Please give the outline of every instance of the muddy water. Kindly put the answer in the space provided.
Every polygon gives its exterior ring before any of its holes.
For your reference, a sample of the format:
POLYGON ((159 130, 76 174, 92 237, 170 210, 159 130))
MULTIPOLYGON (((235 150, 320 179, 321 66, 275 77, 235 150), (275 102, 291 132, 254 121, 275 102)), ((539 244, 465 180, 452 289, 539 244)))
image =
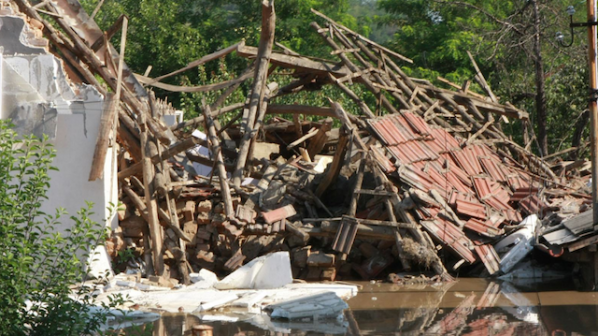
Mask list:
POLYGON ((382 335, 522 335, 530 336, 541 335, 573 336, 598 334, 598 293, 576 291, 568 282, 536 284, 514 284, 507 282, 491 282, 481 279, 461 279, 453 283, 438 285, 420 285, 400 286, 388 284, 359 283, 362 287, 359 295, 348 302, 350 307, 342 321, 329 321, 325 323, 276 321, 250 319, 241 317, 236 321, 222 322, 200 321, 196 315, 177 315, 163 316, 160 320, 138 327, 128 329, 125 335, 150 335, 154 336, 177 335, 191 335, 190 328, 197 324, 207 324, 214 328, 213 335, 382 335))

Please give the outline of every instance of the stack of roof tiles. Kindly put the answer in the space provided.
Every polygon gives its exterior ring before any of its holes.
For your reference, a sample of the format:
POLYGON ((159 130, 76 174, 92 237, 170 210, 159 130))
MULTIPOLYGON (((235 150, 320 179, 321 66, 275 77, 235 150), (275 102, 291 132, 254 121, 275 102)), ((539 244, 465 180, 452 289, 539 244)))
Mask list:
MULTIPOLYGON (((472 251, 480 253, 481 249, 472 249, 476 244, 480 245, 482 240, 471 240, 468 236, 475 234, 488 237, 495 237, 503 233, 501 225, 521 222, 522 218, 519 208, 522 201, 535 196, 536 190, 531 175, 522 170, 511 160, 505 160, 491 148, 484 144, 468 144, 462 139, 457 139, 442 128, 430 126, 421 117, 409 112, 397 115, 390 115, 371 120, 369 124, 379 137, 394 160, 401 182, 411 188, 415 188, 427 193, 435 188, 465 223, 464 230, 449 217, 438 216, 442 208, 415 209, 422 224, 435 238, 444 242, 455 252, 469 262, 477 260, 472 251)), ((484 245, 485 249, 491 249, 491 245, 484 245)))

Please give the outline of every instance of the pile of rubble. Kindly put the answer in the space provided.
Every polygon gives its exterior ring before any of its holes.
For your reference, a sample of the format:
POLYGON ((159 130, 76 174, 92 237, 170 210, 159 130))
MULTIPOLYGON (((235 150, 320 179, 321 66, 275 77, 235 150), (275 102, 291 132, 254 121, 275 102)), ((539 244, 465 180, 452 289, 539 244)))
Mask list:
POLYGON ((529 124, 527 113, 509 104, 500 104, 474 62, 476 79, 487 95, 469 91, 469 81, 462 85, 448 84, 457 90, 440 89, 427 81, 409 77, 396 62, 412 62, 405 57, 371 41, 315 11, 316 17, 326 25, 311 24, 338 62, 298 54, 274 41, 275 15, 273 2, 263 1, 261 39, 257 49, 242 42, 206 56, 173 73, 155 78, 133 74, 122 61, 126 38, 119 54, 108 41, 126 23, 125 17, 105 34, 74 0, 45 1, 35 8, 25 0, 15 0, 21 11, 41 25, 54 50, 83 83, 94 85, 103 95, 113 98, 103 117, 90 180, 101 178, 107 146, 118 146, 119 196, 123 206, 119 213, 120 227, 107 244, 113 256, 126 249, 143 258, 145 274, 175 278, 189 284, 189 274, 204 268, 221 273, 229 273, 262 254, 277 251, 290 251, 294 277, 311 280, 370 279, 389 271, 421 273, 429 269, 447 281, 458 268, 482 262, 490 275, 498 273, 502 265, 493 244, 516 229, 525 216, 536 214, 545 220, 546 227, 559 227, 567 217, 583 211, 592 200, 587 194, 587 178, 561 164, 552 165, 529 151, 530 143, 520 146, 503 133, 500 122, 529 124), (237 79, 203 86, 185 87, 161 83, 162 79, 233 53, 253 61, 237 79), (142 85, 178 92, 218 92, 216 101, 202 106, 203 116, 168 126, 163 121, 175 113, 170 105, 154 98, 142 85), (357 116, 346 112, 341 104, 331 101, 329 106, 277 105, 276 98, 329 85, 338 89, 360 110, 357 116), (230 94, 246 81, 252 86, 244 103, 222 106, 230 94), (293 81, 282 87, 270 80, 275 69, 292 70, 293 81), (376 100, 375 109, 355 93, 354 87, 365 88, 376 100), (237 116, 222 126, 217 117, 226 113, 237 116), (59 27, 39 16, 41 8, 59 27), (111 88, 100 85, 97 75, 111 88))

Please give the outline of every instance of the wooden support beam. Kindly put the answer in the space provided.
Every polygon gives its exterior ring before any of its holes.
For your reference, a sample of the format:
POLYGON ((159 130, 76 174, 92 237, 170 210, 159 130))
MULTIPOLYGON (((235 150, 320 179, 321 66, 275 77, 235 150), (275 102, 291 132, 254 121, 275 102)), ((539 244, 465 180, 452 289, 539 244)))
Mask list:
MULTIPOLYGON (((155 155, 150 158, 152 164, 156 164, 162 161, 167 160, 181 152, 186 150, 199 144, 206 146, 207 142, 198 138, 192 136, 177 143, 166 150, 160 154, 155 155)), ((143 169, 143 165, 141 163, 137 163, 123 170, 118 173, 118 178, 121 179, 140 173, 143 169)))
POLYGON ((475 78, 478 82, 482 88, 488 95, 493 103, 498 103, 498 100, 491 89, 482 73, 477 64, 470 51, 468 49, 467 53, 477 74, 475 78))
POLYGON ((332 24, 343 30, 364 41, 372 46, 398 58, 404 61, 409 63, 413 63, 413 60, 410 59, 383 46, 378 44, 372 40, 368 39, 363 36, 336 22, 330 18, 323 14, 312 8, 311 11, 320 17, 332 24))
POLYGON ((112 134, 116 128, 114 127, 118 121, 117 119, 120 100, 122 85, 122 77, 124 65, 124 57, 128 25, 128 20, 125 16, 122 23, 122 31, 119 61, 117 73, 117 79, 116 92, 114 96, 110 95, 108 96, 107 109, 103 113, 100 125, 100 127, 92 161, 92 166, 89 177, 89 181, 94 181, 102 176, 109 144, 110 135, 116 138, 116 134, 112 134))
MULTIPOLYGON (((308 133, 302 136, 288 145, 286 146, 287 150, 290 150, 296 146, 309 139, 317 135, 318 134, 318 130, 316 128, 312 128, 308 133)), ((298 127, 296 126, 295 126, 296 128, 298 127)))
MULTIPOLYGON (((381 97, 382 104, 389 113, 398 113, 398 112, 391 102, 383 95, 380 95, 380 91, 366 76, 362 76, 362 81, 366 87, 376 95, 381 97)), ((357 72, 361 70, 356 66, 346 55, 341 53, 339 56, 343 62, 352 72, 357 72)), ((321 31, 320 35, 326 42, 329 45, 336 50, 342 49, 333 39, 329 37, 327 33, 321 31)), ((310 24, 316 31, 320 31, 320 27, 315 21, 310 24)))
POLYGON ((162 252, 162 245, 163 237, 161 228, 158 217, 158 210, 156 198, 153 186, 153 181, 155 174, 150 152, 150 141, 148 138, 146 126, 146 115, 144 112, 140 117, 140 123, 141 131, 140 136, 142 152, 142 164, 145 193, 145 200, 148 218, 147 217, 151 237, 155 275, 161 276, 164 271, 164 262, 162 252))
MULTIPOLYGON (((124 27, 124 21, 128 21, 128 17, 126 15, 122 14, 117 18, 117 19, 113 25, 106 31, 104 37, 99 38, 92 44, 91 49, 96 52, 103 46, 104 46, 105 40, 111 40, 111 39, 121 27, 124 27)), ((102 2, 105 0, 101 0, 102 2)))
POLYGON ((215 170, 219 178, 221 193, 224 205, 225 214, 228 219, 234 219, 235 213, 233 206, 227 174, 222 155, 220 142, 217 136, 213 120, 211 116, 209 105, 204 105, 203 110, 206 125, 206 129, 208 132, 208 143, 211 151, 215 158, 216 165, 215 170))
POLYGON ((246 73, 236 78, 222 82, 218 83, 199 86, 182 86, 163 83, 151 78, 138 74, 134 74, 135 78, 141 83, 145 85, 153 86, 167 91, 174 92, 179 92, 192 93, 214 91, 227 88, 234 85, 239 84, 243 82, 251 77, 252 73, 246 73))
POLYGON ((330 99, 331 107, 343 125, 339 130, 339 139, 334 157, 330 167, 328 171, 318 186, 315 193, 319 197, 321 197, 331 184, 335 182, 343 165, 348 146, 353 135, 354 128, 348 119, 347 114, 339 103, 334 102, 330 99))
MULTIPOLYGON (((244 134, 239 146, 239 153, 236 163, 232 182, 235 187, 240 187, 246 162, 249 155, 253 138, 256 134, 254 126, 261 127, 261 121, 257 119, 261 111, 257 111, 262 107, 262 103, 266 98, 266 83, 274 39, 275 32, 276 16, 273 1, 268 1, 264 0, 262 3, 262 27, 259 46, 257 54, 256 65, 253 87, 250 95, 246 120, 243 120, 244 130, 244 134)), ((266 114, 264 109, 263 114, 266 114)))
POLYGON ((165 75, 160 76, 153 79, 156 82, 161 81, 161 80, 192 69, 204 64, 208 62, 225 56, 240 48, 243 48, 245 45, 245 41, 243 40, 226 48, 222 49, 210 54, 206 55, 195 61, 191 62, 184 67, 178 70, 172 72, 165 75))
MULTIPOLYGON (((173 131, 188 127, 196 127, 204 123, 204 116, 202 115, 195 118, 179 123, 170 127, 173 131)), ((230 112, 237 110, 241 108, 246 104, 243 103, 237 103, 219 109, 211 113, 212 118, 216 118, 221 115, 230 112)))
MULTIPOLYGON (((124 184, 122 187, 123 192, 129 199, 140 213, 141 217, 149 223, 149 216, 145 202, 135 191, 131 189, 128 185, 124 184)), ((158 212, 158 216, 160 219, 160 223, 163 227, 172 229, 179 238, 184 240, 187 242, 191 242, 191 239, 185 235, 185 234, 179 227, 175 226, 171 220, 170 216, 161 208, 157 208, 158 212)), ((141 182, 135 178, 131 178, 131 183, 141 190, 145 195, 145 188, 141 182)))
POLYGON ((310 142, 308 146, 307 151, 309 155, 312 160, 314 159, 316 155, 320 153, 326 144, 328 140, 328 132, 332 129, 333 119, 331 118, 326 118, 323 122, 316 134, 310 142))
POLYGON ((106 98, 104 108, 102 112, 99 129, 93 156, 90 173, 88 179, 90 181, 94 181, 99 178, 101 178, 104 170, 105 161, 107 154, 110 140, 111 132, 116 110, 119 108, 119 101, 115 99, 114 95, 111 93, 105 96, 106 98))
MULTIPOLYGON (((282 54, 273 52, 271 55, 271 63, 284 68, 296 70, 297 72, 304 73, 311 73, 319 75, 326 75, 330 73, 337 77, 343 77, 351 74, 351 71, 342 65, 329 63, 321 61, 316 61, 300 56, 282 54)), ((258 52, 257 48, 246 46, 237 50, 238 54, 243 57, 252 58, 257 57, 258 52)))

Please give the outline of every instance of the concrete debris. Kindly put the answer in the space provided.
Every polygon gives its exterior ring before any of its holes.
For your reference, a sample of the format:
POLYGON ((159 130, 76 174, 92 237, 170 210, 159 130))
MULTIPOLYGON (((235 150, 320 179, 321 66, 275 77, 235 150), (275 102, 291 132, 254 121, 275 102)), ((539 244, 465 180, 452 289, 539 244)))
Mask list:
POLYGON ((530 253, 534 246, 535 236, 535 229, 540 222, 537 215, 530 215, 520 225, 522 228, 502 240, 493 247, 499 253, 504 253, 501 258, 500 263, 500 270, 503 274, 508 273, 522 260, 530 253))
MULTIPOLYGON (((331 49, 334 61, 317 60, 274 48, 274 15, 264 15, 258 49, 241 42, 201 58, 212 61, 232 53, 252 64, 238 79, 201 88, 220 98, 204 105, 200 117, 172 124, 182 113, 146 89, 181 92, 189 88, 171 85, 117 67, 119 54, 110 43, 95 49, 89 47, 105 35, 76 0, 58 0, 38 5, 53 15, 43 17, 25 0, 15 0, 11 10, 43 23, 46 43, 73 57, 60 59, 67 69, 76 69, 69 74, 70 85, 50 85, 53 99, 74 99, 67 87, 89 87, 105 98, 122 86, 113 109, 104 107, 88 180, 96 180, 117 168, 119 201, 125 205, 118 215, 121 227, 115 230, 107 252, 116 262, 115 272, 138 270, 137 276, 164 282, 199 287, 259 289, 284 288, 296 278, 318 281, 384 278, 391 272, 422 274, 430 271, 446 282, 458 271, 471 275, 509 273, 534 247, 558 257, 598 242, 592 223, 574 216, 589 210, 588 169, 585 164, 575 169, 543 159, 528 151, 529 142, 519 145, 502 133, 500 119, 515 123, 528 122, 529 114, 507 102, 501 103, 469 90, 444 89, 405 74, 399 63, 410 60, 363 37, 314 10, 315 16, 325 27, 312 23, 313 30, 331 49), (348 113, 340 103, 330 100, 329 106, 277 105, 277 97, 331 85, 343 93, 354 113, 348 113), (249 96, 224 107, 233 86, 240 83, 250 85, 249 96), (268 68, 294 74, 286 85, 273 81, 268 68), (378 104, 370 106, 352 89, 357 85, 379 99, 378 104), (106 162, 110 138, 118 151, 115 162, 106 162), (236 112, 239 121, 221 125, 218 117, 236 112), (126 251, 138 268, 117 257, 126 251), (125 73, 121 83, 117 81, 119 70, 125 73), (227 277, 217 283, 214 274, 227 277), (95 78, 101 77, 110 91, 95 78)), ((240 297, 220 296, 218 304, 234 303, 240 297)), ((272 3, 263 2, 263 14, 274 14, 272 3)), ((24 84, 33 100, 39 100, 40 93, 24 84)), ((43 65, 55 72, 61 66, 46 60, 43 65)), ((241 305, 248 305, 258 298, 243 296, 241 305)), ((39 43, 27 53, 50 49, 39 43)), ((200 309, 213 308, 209 299, 200 309)))
MULTIPOLYGON (((197 286, 202 280, 190 286, 180 285, 174 288, 163 287, 157 284, 149 285, 143 279, 137 280, 129 276, 118 275, 100 291, 98 297, 100 302, 110 299, 110 295, 117 294, 128 296, 130 303, 123 309, 131 305, 142 311, 177 312, 199 313, 203 316, 209 312, 219 308, 226 307, 232 312, 232 317, 236 314, 252 315, 269 313, 277 306, 276 314, 272 317, 286 317, 278 314, 287 314, 289 318, 300 315, 320 318, 329 317, 335 318, 343 312, 348 306, 344 301, 354 297, 357 293, 357 287, 350 285, 328 284, 288 284, 280 287, 257 290, 253 289, 233 288, 223 289, 216 289, 215 287, 197 286), (304 310, 303 301, 315 304, 309 312, 304 310)), ((207 274, 202 274, 207 278, 212 278, 207 274)))
POLYGON ((329 318, 335 318, 341 314, 343 310, 347 309, 348 305, 334 293, 328 292, 312 295, 268 305, 265 309, 271 311, 270 317, 275 318, 282 318, 292 320, 308 318, 315 320, 329 318))
POLYGON ((291 272, 291 266, 289 252, 277 252, 275 253, 260 257, 253 260, 235 271, 214 285, 216 289, 264 289, 279 288, 291 283, 293 280, 291 272))

